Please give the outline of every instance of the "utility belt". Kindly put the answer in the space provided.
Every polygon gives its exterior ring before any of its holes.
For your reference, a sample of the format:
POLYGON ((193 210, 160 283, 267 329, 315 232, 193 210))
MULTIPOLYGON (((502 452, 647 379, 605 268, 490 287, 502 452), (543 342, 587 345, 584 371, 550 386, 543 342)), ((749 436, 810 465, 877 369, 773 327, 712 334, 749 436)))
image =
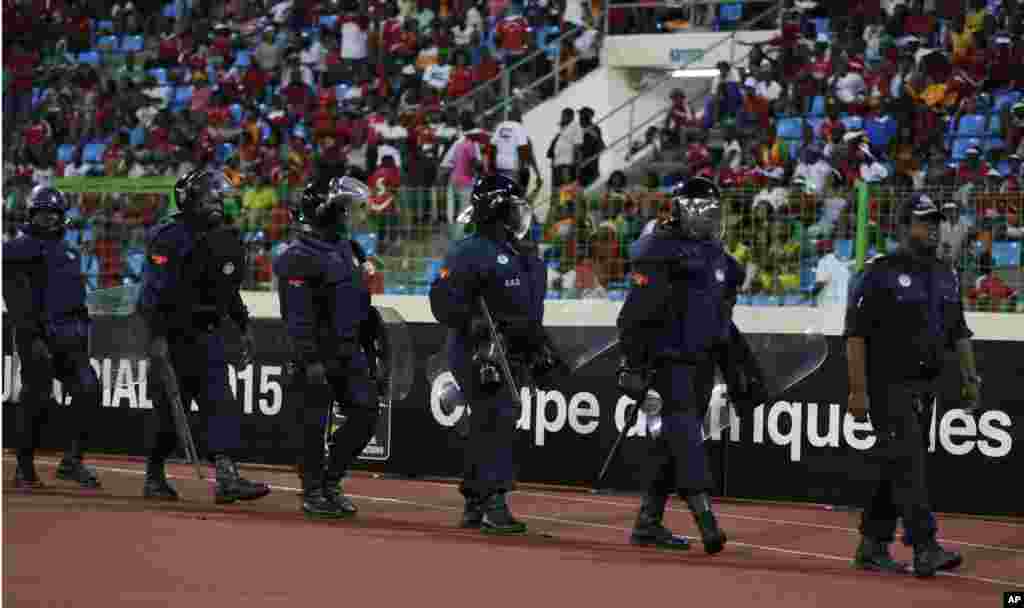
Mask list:
POLYGON ((652 367, 658 367, 662 365, 671 365, 700 366, 709 364, 714 360, 712 355, 709 351, 704 351, 697 353, 684 353, 680 351, 672 350, 668 350, 655 354, 651 361, 652 367))

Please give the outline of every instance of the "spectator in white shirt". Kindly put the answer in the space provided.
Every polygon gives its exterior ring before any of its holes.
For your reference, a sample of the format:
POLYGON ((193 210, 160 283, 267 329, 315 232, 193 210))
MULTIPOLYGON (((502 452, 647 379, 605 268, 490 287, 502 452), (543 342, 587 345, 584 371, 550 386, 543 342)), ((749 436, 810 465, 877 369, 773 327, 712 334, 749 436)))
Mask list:
POLYGON ((558 133, 550 145, 547 155, 551 162, 554 173, 553 187, 557 188, 576 179, 576 172, 579 159, 579 149, 583 142, 583 135, 581 127, 575 120, 575 111, 570 108, 563 108, 558 133))
POLYGON ((840 259, 835 252, 833 242, 829 240, 819 241, 819 250, 825 254, 818 262, 815 273, 815 284, 813 288, 813 292, 817 306, 822 307, 828 306, 844 309, 846 305, 851 274, 848 262, 840 259))
POLYGON ((822 155, 819 146, 813 145, 804 150, 801 161, 797 166, 793 176, 795 180, 798 177, 803 177, 813 188, 814 192, 819 193, 823 193, 827 185, 827 181, 833 172, 833 168, 822 155))
POLYGON ((496 149, 496 170, 514 179, 526 190, 528 186, 531 166, 539 180, 540 176, 530 140, 522 123, 521 112, 517 106, 509 113, 509 119, 497 125, 493 132, 492 140, 496 149))
POLYGON ((754 85, 755 93, 760 97, 765 99, 771 103, 776 102, 781 96, 783 89, 779 83, 773 79, 772 64, 768 61, 762 61, 760 68, 761 68, 754 85))
POLYGON ((362 25, 359 16, 348 15, 343 18, 341 28, 341 42, 340 57, 345 62, 360 62, 365 61, 368 55, 368 34, 366 30, 362 25))

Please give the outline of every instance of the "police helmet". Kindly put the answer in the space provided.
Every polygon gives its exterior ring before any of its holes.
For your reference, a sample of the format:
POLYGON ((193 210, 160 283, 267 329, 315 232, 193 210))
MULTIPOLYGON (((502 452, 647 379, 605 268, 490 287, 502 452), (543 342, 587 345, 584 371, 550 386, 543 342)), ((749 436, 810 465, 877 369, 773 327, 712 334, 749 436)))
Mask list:
POLYGON ((532 210, 526 200, 523 189, 516 180, 504 175, 496 174, 478 178, 474 186, 471 197, 471 208, 464 212, 463 217, 479 226, 498 223, 502 224, 518 239, 524 238, 530 227, 533 215, 532 210))
POLYGON ((292 216, 296 222, 317 228, 328 229, 338 228, 343 225, 350 213, 353 205, 366 203, 369 198, 369 188, 362 181, 350 176, 344 176, 330 179, 316 179, 307 184, 300 197, 298 202, 292 209, 292 216))
POLYGON ((30 230, 37 235, 58 235, 62 233, 68 221, 66 217, 69 206, 65 196, 58 190, 51 187, 39 185, 31 191, 28 201, 28 211, 30 222, 30 230), (56 213, 58 217, 55 222, 45 217, 36 217, 42 212, 56 213))
POLYGON ((914 218, 923 221, 931 220, 938 221, 944 218, 944 214, 939 207, 928 194, 921 192, 916 192, 912 194, 911 198, 900 207, 898 219, 901 226, 908 228, 914 218))
POLYGON ((198 219, 209 225, 219 224, 224 215, 224 200, 234 195, 234 186, 228 177, 221 171, 202 169, 197 169, 187 173, 177 181, 174 188, 175 198, 178 207, 186 217, 198 219))
POLYGON ((722 238, 723 220, 723 212, 720 189, 710 180, 699 176, 676 185, 671 192, 671 223, 689 237, 703 240, 708 239, 718 239, 722 238))

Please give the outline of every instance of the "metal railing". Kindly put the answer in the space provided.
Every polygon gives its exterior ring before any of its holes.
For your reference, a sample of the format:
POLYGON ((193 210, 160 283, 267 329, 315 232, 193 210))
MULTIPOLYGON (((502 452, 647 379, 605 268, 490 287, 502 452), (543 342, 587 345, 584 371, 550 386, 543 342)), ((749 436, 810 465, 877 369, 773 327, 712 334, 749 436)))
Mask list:
MULTIPOLYGON (((845 285, 867 259, 893 250, 901 237, 896 212, 911 192, 889 186, 871 185, 813 193, 797 188, 782 190, 754 187, 724 189, 725 245, 747 271, 739 302, 754 306, 844 305, 848 294, 845 285)), ((555 299, 588 298, 623 299, 629 290, 629 245, 667 215, 669 197, 664 191, 607 191, 599 195, 578 195, 531 229, 548 269, 548 297, 555 299)), ((929 187, 924 190, 940 205, 956 204, 956 218, 942 226, 939 256, 957 269, 967 310, 994 312, 1024 312, 1024 261, 1021 248, 1024 231, 1024 193, 1003 193, 993 184, 978 183, 959 187, 929 187)), ((439 189, 400 189, 389 207, 375 199, 373 207, 354 211, 346 236, 356 240, 368 255, 374 271, 365 277, 373 293, 426 295, 452 241, 472 231, 474 227, 445 223, 447 206, 460 207, 457 194, 439 189)), ((109 193, 73 195, 72 224, 64 239, 80 250, 88 290, 136 284, 142 279, 145 230, 161 220, 169 201, 165 194, 109 193)), ((290 194, 283 189, 277 197, 249 197, 229 205, 227 216, 239 229, 248 248, 244 290, 269 290, 275 288, 271 262, 297 233, 286 210, 290 194)), ((6 208, 4 222, 9 227, 21 219, 6 208)))
MULTIPOLYGON (((584 166, 599 160, 601 156, 619 147, 622 142, 627 142, 628 155, 632 155, 633 141, 636 137, 636 131, 664 115, 670 110, 668 106, 651 117, 647 118, 639 125, 635 124, 635 106, 640 99, 671 81, 674 77, 670 74, 646 85, 634 95, 605 114, 593 123, 598 126, 625 110, 630 111, 629 126, 625 134, 615 138, 610 142, 606 142, 605 148, 599 153, 580 162, 577 166, 584 166)), ((735 43, 737 32, 733 31, 726 37, 705 48, 699 57, 694 57, 679 65, 672 66, 674 70, 685 69, 691 65, 702 60, 703 56, 727 43, 731 43, 730 58, 730 65, 734 66, 737 61, 735 43)), ((737 28, 741 30, 748 26, 771 16, 782 9, 782 3, 779 2, 737 28)), ((743 59, 748 55, 749 51, 742 56, 743 59)))

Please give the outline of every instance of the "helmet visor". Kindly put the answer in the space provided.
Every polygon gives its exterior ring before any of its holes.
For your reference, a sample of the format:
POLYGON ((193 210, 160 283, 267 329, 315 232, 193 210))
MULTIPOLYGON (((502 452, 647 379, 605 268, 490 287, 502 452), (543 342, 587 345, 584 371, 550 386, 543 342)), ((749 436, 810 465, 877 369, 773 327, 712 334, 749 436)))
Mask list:
POLYGON ((532 224, 533 214, 532 209, 528 203, 524 199, 517 197, 513 197, 510 202, 509 206, 508 229, 520 240, 526 236, 532 224))

